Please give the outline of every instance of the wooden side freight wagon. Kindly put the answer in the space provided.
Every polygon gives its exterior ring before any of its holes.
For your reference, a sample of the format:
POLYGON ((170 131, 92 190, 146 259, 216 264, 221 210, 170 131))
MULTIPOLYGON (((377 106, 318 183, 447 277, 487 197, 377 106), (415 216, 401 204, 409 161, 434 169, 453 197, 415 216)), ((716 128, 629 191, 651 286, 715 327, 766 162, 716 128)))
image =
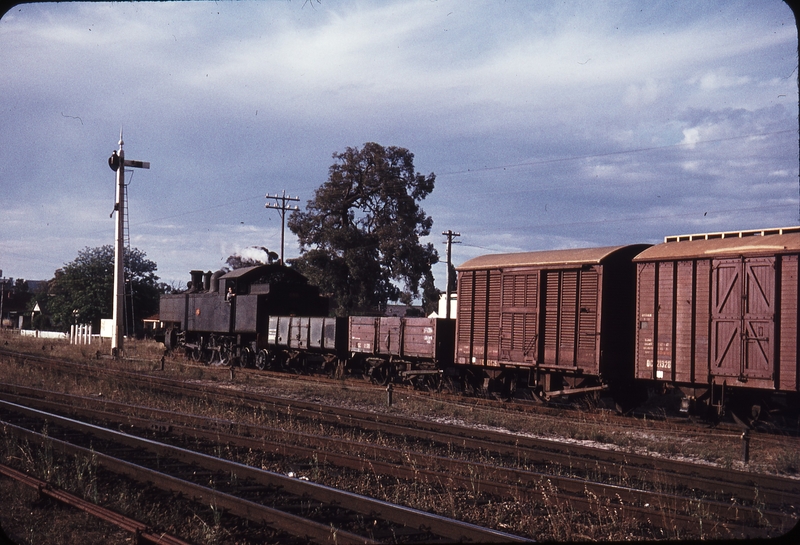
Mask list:
POLYGON ((630 380, 633 375, 633 348, 635 279, 632 259, 648 245, 627 245, 608 247, 488 255, 472 259, 458 267, 458 305, 456 333, 456 365, 469 367, 475 376, 491 388, 493 381, 499 381, 504 388, 515 388, 519 380, 525 380, 537 391, 547 396, 576 393, 602 389, 612 382, 630 380))
POLYGON ((722 412, 730 388, 790 393, 798 393, 798 257, 800 253, 800 227, 728 232, 666 237, 664 243, 651 247, 636 257, 637 281, 636 377, 677 386, 685 395, 684 410, 700 400, 722 412))

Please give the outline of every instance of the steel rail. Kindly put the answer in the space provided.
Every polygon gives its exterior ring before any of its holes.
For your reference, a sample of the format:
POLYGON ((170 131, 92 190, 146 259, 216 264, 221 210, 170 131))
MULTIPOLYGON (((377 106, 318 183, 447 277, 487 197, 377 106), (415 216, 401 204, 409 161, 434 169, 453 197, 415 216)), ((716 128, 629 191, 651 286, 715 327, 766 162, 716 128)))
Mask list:
MULTIPOLYGON (((223 471, 242 480, 250 479, 261 485, 276 487, 296 497, 311 498, 329 505, 341 505, 367 516, 412 528, 425 529, 434 535, 459 541, 486 542, 522 542, 531 541, 524 538, 355 494, 348 492, 266 471, 204 454, 142 438, 0 400, 0 405, 15 412, 43 419, 139 450, 144 450, 188 464, 194 464, 212 471, 223 471)), ((207 502, 213 499, 220 505, 232 511, 236 508, 240 516, 245 516, 255 509, 268 509, 272 518, 290 517, 291 525, 280 528, 288 531, 302 521, 300 529, 308 532, 309 537, 330 539, 332 531, 330 526, 323 525, 217 491, 186 482, 166 474, 147 469, 146 471, 155 473, 178 492, 198 494, 207 502), (244 502, 247 508, 243 510, 237 507, 237 502, 244 502), (310 531, 313 525, 320 526, 315 533, 310 531)), ((335 535, 338 542, 350 541, 350 537, 357 542, 364 542, 364 537, 338 530, 335 535)), ((104 454, 98 460, 104 464, 117 464, 104 454)), ((121 470, 133 464, 122 462, 121 470)), ((100 457, 101 453, 94 450, 95 456, 100 457)), ((262 516, 257 521, 266 522, 262 516)))
POLYGON ((47 443, 55 450, 69 455, 91 457, 99 465, 114 473, 128 477, 140 482, 149 483, 162 490, 186 496, 191 500, 222 509, 233 514, 317 543, 375 543, 356 535, 340 532, 328 526, 286 513, 177 478, 173 476, 144 467, 86 448, 64 441, 6 422, 3 427, 10 430, 17 436, 32 442, 47 443))
POLYGON ((289 409, 294 416, 302 416, 341 425, 347 423, 356 428, 468 447, 520 458, 539 459, 569 467, 582 466, 587 470, 598 470, 601 463, 627 474, 641 469, 657 472, 667 478, 670 474, 686 483, 687 477, 715 486, 714 493, 726 495, 737 486, 746 485, 755 488, 783 492, 790 497, 800 496, 800 480, 733 469, 702 465, 684 461, 586 446, 505 432, 436 422, 294 400, 250 392, 236 391, 215 386, 206 387, 194 384, 187 384, 167 379, 163 382, 154 383, 145 379, 156 388, 163 388, 174 393, 193 392, 197 395, 210 395, 210 389, 216 398, 227 398, 240 405, 244 400, 258 408, 273 407, 277 410, 289 409))
MULTIPOLYGON (((758 525, 783 526, 789 518, 787 514, 765 508, 672 494, 543 473, 402 451, 380 446, 354 444, 348 441, 260 426, 238 425, 232 422, 138 406, 133 407, 115 402, 52 392, 41 392, 68 399, 118 409, 133 409, 146 417, 128 415, 5 394, 5 398, 14 397, 19 404, 34 405, 40 409, 77 412, 82 417, 90 417, 116 423, 124 423, 144 429, 159 429, 203 439, 214 444, 223 443, 243 448, 257 449, 285 456, 298 456, 351 469, 391 475, 396 477, 465 488, 513 499, 542 498, 545 493, 538 487, 545 482, 553 483, 564 496, 557 499, 581 505, 585 510, 596 506, 597 502, 586 498, 592 494, 596 498, 613 498, 611 505, 643 519, 667 514, 672 525, 691 530, 696 529, 700 523, 697 516, 687 515, 701 502, 705 513, 719 518, 717 525, 750 537, 761 537, 765 532, 758 525), (287 435, 310 446, 286 445, 287 435), (239 435, 219 431, 225 427, 239 427, 239 435), (284 442, 268 441, 270 435, 282 435, 284 442), (334 447, 340 450, 350 450, 353 455, 336 454, 334 447), (443 470, 426 469, 440 466, 443 470), (377 456, 391 461, 379 461, 377 456)), ((765 505, 769 505, 764 497, 759 497, 765 505)))
MULTIPOLYGON (((500 454, 518 457, 540 458, 567 467, 583 467, 586 471, 599 469, 599 463, 612 467, 615 472, 629 474, 643 468, 647 471, 658 471, 666 478, 671 474, 687 483, 686 478, 697 479, 698 483, 716 486, 710 492, 723 495, 734 494, 737 486, 746 485, 753 489, 783 491, 790 497, 800 494, 800 480, 730 469, 724 469, 665 458, 615 451, 508 433, 412 419, 377 413, 364 413, 360 411, 293 400, 266 395, 187 383, 171 379, 118 370, 111 370, 70 362, 58 362, 83 374, 93 376, 99 374, 130 379, 160 390, 184 395, 209 396, 212 390, 215 398, 227 398, 235 403, 250 402, 255 408, 270 405, 278 409, 290 408, 295 414, 330 422, 341 423, 343 418, 349 419, 354 427, 439 441, 445 444, 458 444, 464 446, 469 442, 473 448, 483 449, 500 454)), ((29 357, 37 360, 46 358, 19 353, 19 357, 29 357)))
POLYGON ((219 387, 209 388, 156 377, 144 377, 135 373, 114 371, 109 373, 145 383, 154 388, 189 395, 218 398, 225 397, 235 404, 247 402, 258 408, 270 403, 278 410, 288 407, 294 415, 323 420, 338 424, 348 422, 355 427, 410 436, 473 448, 514 456, 531 458, 531 454, 543 444, 548 446, 540 456, 552 463, 556 459, 566 467, 582 466, 587 470, 599 470, 604 465, 611 465, 619 473, 629 475, 638 471, 657 471, 674 479, 682 479, 686 482, 703 480, 715 486, 717 494, 730 494, 737 485, 737 480, 742 481, 756 492, 777 483, 776 490, 783 490, 790 501, 797 495, 799 481, 730 470, 721 470, 684 462, 677 462, 678 467, 690 470, 688 475, 678 472, 673 467, 667 471, 654 465, 672 466, 674 461, 626 453, 616 453, 602 449, 572 445, 566 446, 556 441, 535 439, 499 432, 455 427, 456 433, 452 433, 454 426, 415 421, 416 429, 410 429, 395 422, 407 422, 406 419, 369 412, 366 418, 361 412, 350 409, 343 409, 243 392, 234 392, 219 387), (590 452, 593 457, 586 460, 576 459, 570 451, 590 452), (629 466, 627 462, 643 461, 645 466, 641 469, 629 466), (499 438, 502 444, 479 437, 499 438), (732 476, 733 481, 726 480, 726 476, 732 476), (444 432, 436 431, 436 427, 445 430, 444 432), (702 476, 697 473, 704 473, 711 476, 702 476))
POLYGON ((291 409, 295 415, 341 424, 347 418, 354 427, 418 438, 485 450, 503 455, 539 459, 567 467, 582 467, 587 471, 599 470, 599 463, 612 467, 615 472, 630 475, 642 468, 646 471, 658 471, 665 478, 681 479, 685 484, 688 477, 705 486, 714 486, 709 492, 722 495, 735 495, 737 487, 748 486, 752 489, 782 491, 789 497, 800 495, 800 480, 730 469, 724 469, 665 458, 615 451, 508 433, 406 418, 378 413, 366 413, 355 410, 227 389, 214 386, 206 386, 124 371, 93 368, 84 364, 64 363, 82 373, 103 374, 117 377, 122 376, 157 389, 185 395, 208 396, 213 392, 215 399, 225 398, 240 405, 244 400, 256 407, 272 406, 278 409, 291 409))
MULTIPOLYGON (((570 412, 581 412, 569 407, 543 405, 538 402, 517 399, 501 400, 475 397, 467 404, 463 403, 462 397, 440 392, 436 394, 446 398, 449 403, 462 404, 469 407, 497 408, 498 406, 518 412, 556 418, 570 418, 570 412)), ((25 358, 42 363, 65 365, 77 367, 89 367, 86 364, 51 358, 39 355, 0 348, 0 355, 19 358, 25 358)), ((687 422, 685 417, 674 419, 657 415, 647 415, 631 414, 624 417, 617 415, 618 417, 639 422, 646 420, 648 425, 687 422)), ((739 436, 742 430, 740 424, 723 422, 695 433, 708 433, 721 432, 724 437, 739 436)), ((251 369, 234 367, 238 373, 244 373, 259 377, 279 376, 287 379, 288 375, 284 372, 251 369)), ((340 383, 339 379, 331 380, 321 376, 292 375, 292 380, 302 380, 331 383, 340 383)), ((225 365, 199 365, 195 367, 209 370, 218 369, 220 374, 228 374, 233 369, 225 365)), ((768 437, 776 434, 772 431, 757 428, 751 429, 752 437, 763 436, 768 437)), ((780 430, 783 437, 789 436, 797 438, 800 434, 795 428, 791 430, 780 430)), ((632 429, 633 425, 618 421, 614 426, 632 429)), ((383 386, 365 383, 365 387, 383 391, 383 386)), ((421 392, 409 390, 406 394, 420 396, 421 392)), ((150 362, 154 360, 149 360, 130 358, 137 361, 150 362)), ((111 373, 118 371, 102 369, 111 373)), ((95 373, 97 367, 90 367, 95 373)))
POLYGON ((169 534, 154 532, 148 525, 111 510, 85 500, 68 492, 54 488, 48 483, 0 463, 0 474, 12 479, 38 491, 40 495, 52 498, 66 505, 73 507, 114 525, 133 534, 136 544, 145 542, 162 545, 191 545, 190 543, 169 534))

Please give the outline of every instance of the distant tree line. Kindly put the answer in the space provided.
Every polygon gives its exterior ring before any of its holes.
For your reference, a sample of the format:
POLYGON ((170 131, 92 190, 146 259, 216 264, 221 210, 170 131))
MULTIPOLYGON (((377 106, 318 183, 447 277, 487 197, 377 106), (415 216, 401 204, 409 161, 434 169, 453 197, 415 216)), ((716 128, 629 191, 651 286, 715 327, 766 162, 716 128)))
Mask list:
MULTIPOLYGON (((30 326, 35 329, 67 331, 73 323, 92 324, 94 331, 99 331, 101 318, 111 318, 113 312, 114 248, 112 245, 83 249, 73 261, 56 270, 53 278, 46 283, 46 287, 37 293, 26 293, 25 314, 32 317, 30 326), (34 313, 38 305, 39 312, 34 313)), ((125 250, 126 268, 126 282, 130 291, 136 319, 131 331, 141 328, 140 320, 158 313, 160 294, 172 291, 170 286, 159 281, 155 273, 157 267, 156 263, 146 258, 146 254, 139 249, 131 248, 125 250)))

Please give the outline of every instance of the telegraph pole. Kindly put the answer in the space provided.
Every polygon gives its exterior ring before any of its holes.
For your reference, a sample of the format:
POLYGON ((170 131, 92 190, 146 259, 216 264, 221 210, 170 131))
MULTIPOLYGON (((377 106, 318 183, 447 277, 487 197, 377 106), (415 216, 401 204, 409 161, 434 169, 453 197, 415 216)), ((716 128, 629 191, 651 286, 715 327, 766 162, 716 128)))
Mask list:
POLYGON ((5 296, 5 287, 7 279, 3 277, 1 269, 0 272, 0 329, 4 328, 2 323, 3 319, 3 303, 5 296))
POLYGON ((460 233, 457 233, 450 230, 441 233, 447 237, 447 248, 446 252, 447 264, 446 287, 446 318, 451 319, 451 251, 454 237, 461 237, 460 233))
POLYGON ((285 220, 285 214, 287 210, 296 211, 300 208, 296 205, 289 205, 288 202, 299 202, 299 197, 287 197, 284 189, 282 195, 275 194, 271 196, 268 192, 264 198, 271 199, 275 199, 275 203, 269 202, 266 203, 265 208, 270 208, 279 210, 281 217, 281 238, 280 263, 284 265, 284 242, 285 220))
POLYGON ((120 130, 119 151, 113 151, 108 161, 110 168, 116 172, 116 201, 114 210, 118 213, 115 228, 115 256, 114 279, 113 322, 111 349, 111 354, 114 358, 121 356, 123 347, 122 312, 124 301, 124 233, 125 199, 124 171, 126 166, 147 169, 151 168, 149 162, 125 160, 124 156, 122 130, 120 130))

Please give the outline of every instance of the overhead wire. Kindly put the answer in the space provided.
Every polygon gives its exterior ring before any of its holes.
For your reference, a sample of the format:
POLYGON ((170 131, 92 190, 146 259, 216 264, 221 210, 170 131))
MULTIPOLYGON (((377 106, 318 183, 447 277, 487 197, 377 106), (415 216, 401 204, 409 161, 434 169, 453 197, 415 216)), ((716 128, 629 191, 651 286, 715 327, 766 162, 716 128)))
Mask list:
POLYGON ((620 155, 654 151, 674 148, 694 146, 701 144, 705 144, 736 140, 761 137, 794 132, 799 132, 795 129, 786 129, 784 130, 714 139, 702 140, 695 142, 684 142, 666 145, 615 151, 593 154, 580 155, 514 163, 504 165, 490 166, 448 172, 437 174, 437 177, 448 176, 462 174, 469 174, 486 171, 499 170, 564 162, 620 155))

